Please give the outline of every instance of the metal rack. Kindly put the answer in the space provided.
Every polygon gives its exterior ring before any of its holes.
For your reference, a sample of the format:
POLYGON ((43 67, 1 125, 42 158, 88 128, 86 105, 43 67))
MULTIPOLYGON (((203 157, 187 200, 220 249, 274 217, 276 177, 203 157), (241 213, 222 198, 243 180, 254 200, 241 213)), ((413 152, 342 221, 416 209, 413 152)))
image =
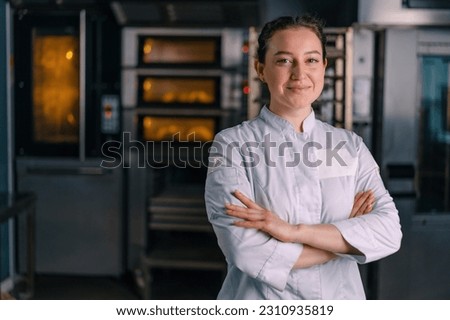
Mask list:
POLYGON ((325 79, 325 85, 322 94, 313 106, 322 120, 336 126, 351 130, 353 126, 352 97, 352 69, 353 53, 352 49, 353 33, 352 28, 327 28, 324 31, 327 36, 327 58, 328 62, 325 79))
POLYGON ((150 299, 153 293, 152 286, 153 279, 152 272, 155 268, 165 269, 218 271, 220 278, 225 274, 226 266, 224 258, 217 245, 216 239, 211 226, 207 219, 203 197, 203 187, 191 185, 166 188, 162 193, 148 198, 147 216, 148 220, 147 224, 148 232, 148 246, 146 252, 141 261, 145 286, 143 294, 143 299, 150 299))

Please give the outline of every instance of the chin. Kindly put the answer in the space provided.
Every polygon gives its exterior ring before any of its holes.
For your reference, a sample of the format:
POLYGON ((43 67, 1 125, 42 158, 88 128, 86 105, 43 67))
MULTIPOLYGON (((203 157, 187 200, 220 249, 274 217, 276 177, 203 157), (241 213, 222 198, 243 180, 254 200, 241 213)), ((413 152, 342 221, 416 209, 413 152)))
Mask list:
POLYGON ((303 101, 296 101, 291 104, 295 109, 307 109, 311 108, 312 104, 312 102, 308 101, 307 102, 303 101))

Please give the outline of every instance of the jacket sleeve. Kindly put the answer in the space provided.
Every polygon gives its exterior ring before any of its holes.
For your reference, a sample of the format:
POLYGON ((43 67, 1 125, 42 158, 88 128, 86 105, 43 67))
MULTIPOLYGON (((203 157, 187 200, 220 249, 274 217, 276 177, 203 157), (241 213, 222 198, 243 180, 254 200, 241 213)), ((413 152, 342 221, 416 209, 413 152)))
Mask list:
POLYGON ((228 263, 234 265, 244 273, 265 283, 279 290, 283 290, 286 285, 289 274, 301 252, 303 248, 302 244, 284 243, 279 241, 258 230, 237 227, 232 224, 236 218, 228 216, 225 211, 224 203, 231 203, 242 205, 232 194, 234 190, 239 190, 250 198, 255 199, 252 184, 247 175, 240 149, 239 143, 227 141, 225 137, 219 133, 216 137, 210 150, 208 173, 205 188, 205 198, 207 214, 217 236, 218 243, 226 258, 228 263))
POLYGON ((355 260, 359 263, 366 263, 380 259, 394 253, 399 250, 402 237, 402 233, 398 213, 392 198, 386 189, 381 178, 379 168, 372 156, 370 152, 362 141, 359 137, 358 156, 358 168, 356 178, 356 192, 372 190, 376 199, 373 210, 369 213, 359 217, 348 219, 333 223, 339 230, 347 242, 364 254, 362 255, 340 255, 355 260))

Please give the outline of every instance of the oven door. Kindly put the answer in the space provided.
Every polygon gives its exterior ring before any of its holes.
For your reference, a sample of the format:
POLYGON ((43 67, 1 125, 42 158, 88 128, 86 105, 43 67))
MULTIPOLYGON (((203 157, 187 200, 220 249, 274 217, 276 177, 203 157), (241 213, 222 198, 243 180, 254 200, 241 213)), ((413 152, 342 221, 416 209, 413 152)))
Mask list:
POLYGON ((106 59, 101 56, 102 46, 113 45, 114 41, 97 31, 107 28, 112 23, 108 21, 97 22, 88 11, 63 12, 56 13, 28 12, 16 14, 14 21, 14 38, 15 60, 14 72, 15 132, 16 154, 22 156, 77 158, 82 159, 100 156, 101 143, 120 133, 120 100, 116 90, 104 89, 109 87, 108 81, 114 81, 114 74, 109 64, 116 63, 113 53, 106 59), (103 80, 101 76, 108 68, 109 80, 103 80))
POLYGON ((420 116, 419 123, 420 133, 419 140, 417 180, 418 184, 417 213, 422 214, 450 214, 450 55, 435 54, 421 55, 419 61, 421 73, 421 88, 420 96, 421 106, 419 112, 420 116))
POLYGON ((81 103, 80 68, 80 56, 82 52, 80 44, 80 16, 71 14, 60 17, 31 16, 26 15, 21 19, 16 19, 15 30, 15 73, 16 77, 15 88, 16 147, 18 155, 61 156, 67 156, 74 157, 79 155, 81 120, 82 116, 80 108, 81 103))

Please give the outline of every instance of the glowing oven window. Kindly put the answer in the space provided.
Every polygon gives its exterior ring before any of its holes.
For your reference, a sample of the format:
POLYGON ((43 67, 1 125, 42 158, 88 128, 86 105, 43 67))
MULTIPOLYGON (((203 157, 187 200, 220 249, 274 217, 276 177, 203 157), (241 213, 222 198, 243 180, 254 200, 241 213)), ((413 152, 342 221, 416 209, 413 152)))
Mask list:
POLYGON ((219 64, 219 57, 220 47, 219 49, 220 38, 202 38, 168 37, 141 37, 140 42, 141 64, 219 64))
POLYGON ((217 103, 217 80, 209 78, 208 79, 190 78, 167 78, 145 77, 141 79, 141 103, 148 104, 154 103, 171 104, 187 104, 191 105, 195 104, 206 105, 212 105, 217 103))
POLYGON ((77 143, 79 138, 79 42, 77 36, 69 35, 50 35, 35 29, 33 40, 33 83, 32 87, 33 107, 33 132, 34 140, 39 143, 77 143))
POLYGON ((142 138, 147 141, 166 141, 189 142, 199 141, 204 142, 210 141, 213 139, 215 130, 215 120, 211 118, 177 117, 163 117, 145 116, 141 119, 142 123, 142 138))

